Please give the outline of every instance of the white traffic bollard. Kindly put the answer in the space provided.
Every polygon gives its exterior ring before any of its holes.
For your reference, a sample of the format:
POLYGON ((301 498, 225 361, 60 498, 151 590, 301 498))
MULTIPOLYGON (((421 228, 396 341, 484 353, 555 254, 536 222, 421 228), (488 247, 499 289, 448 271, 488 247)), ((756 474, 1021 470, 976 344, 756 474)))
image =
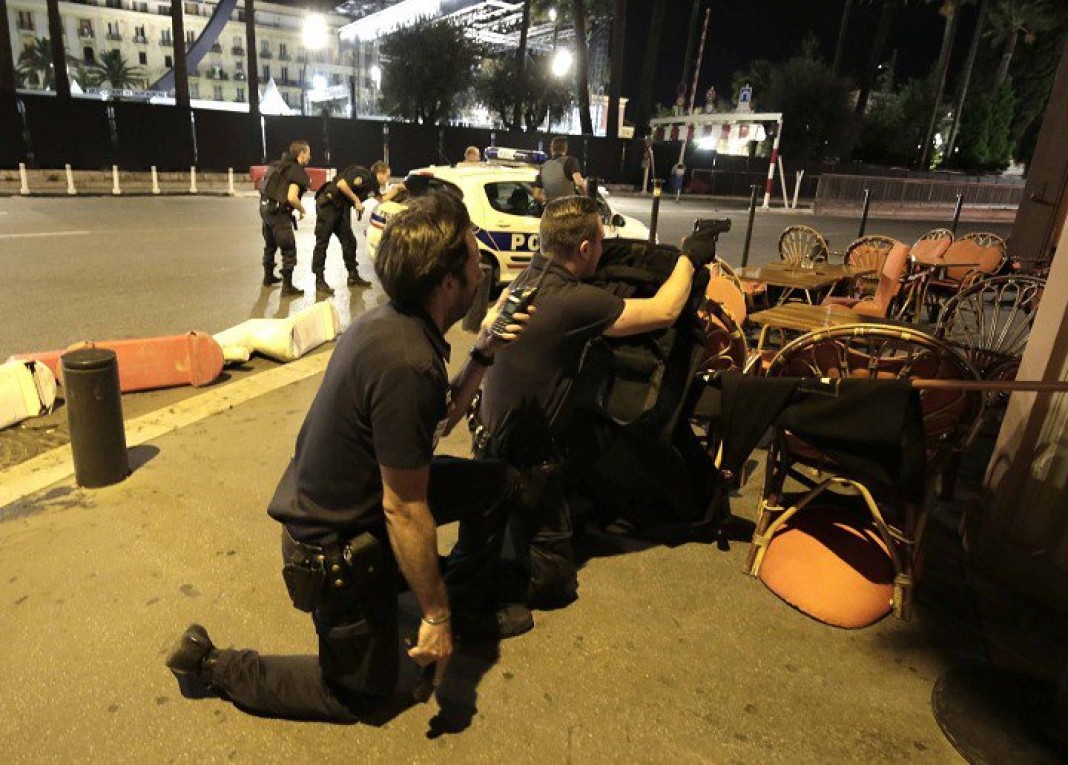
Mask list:
POLYGON ((196 175, 196 166, 191 166, 190 170, 191 176, 189 194, 197 194, 196 175))
POLYGON ((158 174, 156 166, 151 166, 152 188, 152 193, 157 195, 161 193, 158 181, 158 174))
POLYGON ((20 195, 29 195, 30 192, 28 182, 26 167, 24 163, 19 163, 20 189, 20 195))
POLYGON ((228 195, 233 196, 236 194, 234 186, 234 174, 232 168, 228 168, 228 195))
POLYGON ((65 165, 67 184, 67 191, 68 195, 76 195, 76 191, 72 169, 70 164, 69 163, 65 165))
POLYGON ((115 195, 120 195, 121 191, 119 179, 119 173, 117 165, 112 166, 113 183, 112 194, 115 195))

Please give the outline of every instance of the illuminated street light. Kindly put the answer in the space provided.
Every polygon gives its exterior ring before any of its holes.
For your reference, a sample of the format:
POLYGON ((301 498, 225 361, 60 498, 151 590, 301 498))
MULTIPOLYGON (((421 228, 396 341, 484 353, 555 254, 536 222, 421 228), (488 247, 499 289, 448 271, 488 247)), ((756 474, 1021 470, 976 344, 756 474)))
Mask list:
POLYGON ((565 76, 571 69, 573 58, 571 53, 567 48, 562 48, 557 50, 552 62, 551 70, 554 76, 561 78, 565 76))
POLYGON ((382 74, 381 68, 377 64, 371 66, 369 69, 369 74, 376 89, 380 88, 381 84, 382 74))
POLYGON ((557 12, 555 7, 549 9, 549 18, 551 22, 555 22, 557 19, 557 12))

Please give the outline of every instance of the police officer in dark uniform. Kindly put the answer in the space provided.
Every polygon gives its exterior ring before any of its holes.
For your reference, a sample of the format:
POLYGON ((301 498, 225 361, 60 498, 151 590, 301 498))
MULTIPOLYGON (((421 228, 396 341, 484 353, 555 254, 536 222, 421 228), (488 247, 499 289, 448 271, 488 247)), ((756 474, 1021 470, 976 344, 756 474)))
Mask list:
POLYGON ((363 202, 371 196, 377 196, 380 202, 391 199, 402 186, 398 186, 383 194, 382 189, 390 176, 390 169, 384 161, 377 161, 368 169, 358 165, 347 166, 331 181, 323 185, 316 194, 317 219, 315 228, 316 244, 313 252, 312 269, 316 279, 316 291, 330 295, 335 293, 325 279, 324 274, 327 250, 331 236, 336 236, 341 244, 344 263, 348 272, 347 286, 352 287, 368 287, 371 283, 359 275, 356 259, 357 242, 352 230, 351 211, 355 208, 358 218, 362 217, 364 207, 363 202))
POLYGON ((522 507, 511 518, 509 532, 517 557, 519 596, 533 607, 558 607, 576 598, 577 578, 571 550, 571 520, 561 483, 562 445, 568 427, 572 387, 588 342, 602 335, 623 337, 671 327, 687 302, 695 269, 710 263, 715 253, 714 241, 697 233, 684 243, 684 253, 654 297, 626 300, 581 280, 593 275, 601 257, 604 229, 596 201, 589 197, 572 196, 554 200, 546 206, 540 224, 541 255, 515 279, 513 290, 540 281, 536 302, 539 317, 488 373, 484 381, 475 434, 475 454, 502 458, 531 476, 530 483, 544 487, 535 509, 522 507))
POLYGON ((494 587, 508 505, 519 492, 515 471, 501 461, 433 458, 436 441, 462 417, 499 347, 521 331, 527 315, 519 314, 500 339, 489 331, 501 303, 489 312, 465 366, 450 383, 445 372, 449 349, 443 333, 466 313, 478 292, 481 275, 477 245, 464 203, 452 194, 436 193, 420 199, 392 219, 383 234, 374 269, 391 301, 360 316, 341 337, 298 437, 295 450, 267 512, 282 524, 283 575, 294 606, 311 613, 319 643, 318 656, 265 656, 250 650, 216 649, 202 626, 190 625, 167 658, 167 666, 182 678, 222 693, 242 709, 278 717, 352 722, 391 694, 398 679, 398 589, 405 580, 423 611, 418 634, 408 656, 422 666, 435 665, 434 683, 441 682, 452 652, 454 631, 458 639, 499 639, 520 634, 534 626, 529 611, 521 605, 498 606, 494 587), (459 520, 459 537, 442 574, 437 551, 436 523, 459 520))
POLYGON ((280 248, 282 263, 281 272, 282 296, 295 296, 303 293, 294 286, 292 279, 297 260, 294 212, 303 220, 305 211, 300 199, 311 184, 305 168, 311 157, 311 149, 307 141, 299 140, 293 142, 281 159, 271 164, 261 183, 260 215, 262 222, 262 233, 265 243, 263 259, 264 275, 263 286, 272 286, 280 281, 274 274, 275 252, 280 248))
POLYGON ((551 159, 544 163, 541 167, 532 189, 535 200, 543 205, 555 199, 578 194, 587 195, 586 182, 581 173, 580 167, 577 159, 568 155, 568 143, 566 137, 558 136, 552 139, 550 146, 551 159))

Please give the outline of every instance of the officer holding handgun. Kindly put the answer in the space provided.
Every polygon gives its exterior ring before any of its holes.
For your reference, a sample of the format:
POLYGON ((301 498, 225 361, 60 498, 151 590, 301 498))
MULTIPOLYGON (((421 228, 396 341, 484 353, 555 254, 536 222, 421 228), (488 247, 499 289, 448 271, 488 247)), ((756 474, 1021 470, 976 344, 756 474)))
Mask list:
POLYGON ((441 681, 452 653, 453 639, 499 639, 520 634, 534 626, 529 610, 520 605, 498 605, 494 588, 508 506, 524 496, 516 472, 500 461, 434 458, 436 442, 462 417, 498 351, 522 330, 528 315, 520 312, 499 336, 490 331, 503 300, 490 310, 465 365, 450 383, 445 370, 450 348, 443 335, 469 310, 482 278, 476 241, 464 202, 450 193, 433 193, 417 200, 390 220, 383 234, 374 269, 391 301, 360 316, 340 338, 298 437, 295 451, 267 511, 282 524, 283 576, 294 607, 311 613, 318 638, 318 656, 265 656, 250 650, 216 649, 202 626, 192 624, 177 642, 165 663, 180 678, 222 693, 242 709, 287 718, 353 722, 391 694, 398 679, 398 590, 405 581, 421 608, 420 629, 407 656, 423 667, 434 665, 434 684, 441 681), (459 537, 441 573, 437 549, 436 524, 459 520, 459 537))
POLYGON ((274 273, 275 250, 281 249, 282 266, 281 271, 282 295, 289 297, 303 294, 294 285, 292 279, 297 260, 294 212, 303 220, 305 211, 300 199, 311 184, 305 168, 312 157, 308 141, 298 140, 290 144, 288 152, 284 153, 281 159, 271 164, 261 183, 260 215, 262 222, 261 232, 265 242, 263 261, 264 274, 263 285, 268 287, 278 283, 279 279, 274 273))
POLYGON ((509 533, 517 556, 518 580, 512 582, 515 597, 524 598, 531 607, 560 607, 577 597, 577 572, 571 549, 572 526, 560 475, 562 439, 569 424, 571 390, 588 342, 602 335, 624 337, 666 328, 674 323, 689 298, 694 272, 715 258, 715 236, 700 231, 687 239, 672 273, 651 298, 624 299, 581 280, 594 275, 603 251, 604 229, 596 200, 585 196, 567 196, 548 202, 540 222, 541 256, 516 278, 514 290, 539 285, 534 301, 539 318, 486 375, 475 427, 475 454, 502 458, 523 472, 532 492, 540 488, 539 502, 530 501, 511 517, 509 533))
POLYGON ((334 291, 325 280, 324 274, 327 250, 331 236, 336 236, 341 244, 344 263, 348 272, 347 287, 368 287, 371 283, 360 276, 356 262, 357 242, 352 230, 351 219, 351 210, 356 210, 358 220, 362 218, 364 207, 363 202, 371 196, 377 196, 380 202, 390 199, 404 186, 399 184, 384 194, 382 190, 390 176, 390 167, 383 161, 376 161, 370 169, 357 165, 349 165, 339 172, 333 180, 323 185, 316 194, 317 220, 315 230, 316 244, 313 252, 312 269, 315 275, 317 292, 333 295, 334 291))

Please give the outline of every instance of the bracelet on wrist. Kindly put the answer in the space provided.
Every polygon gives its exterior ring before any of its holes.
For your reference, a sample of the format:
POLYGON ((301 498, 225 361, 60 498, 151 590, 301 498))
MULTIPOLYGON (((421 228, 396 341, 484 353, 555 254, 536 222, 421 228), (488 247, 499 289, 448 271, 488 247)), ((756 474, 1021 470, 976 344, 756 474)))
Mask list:
POLYGON ((487 368, 493 365, 494 361, 494 357, 481 351, 476 346, 470 351, 469 355, 472 360, 483 367, 487 368))
POLYGON ((451 618, 451 613, 447 611, 444 615, 436 618, 429 618, 425 616, 421 617, 422 622, 430 626, 440 626, 449 622, 451 618))

